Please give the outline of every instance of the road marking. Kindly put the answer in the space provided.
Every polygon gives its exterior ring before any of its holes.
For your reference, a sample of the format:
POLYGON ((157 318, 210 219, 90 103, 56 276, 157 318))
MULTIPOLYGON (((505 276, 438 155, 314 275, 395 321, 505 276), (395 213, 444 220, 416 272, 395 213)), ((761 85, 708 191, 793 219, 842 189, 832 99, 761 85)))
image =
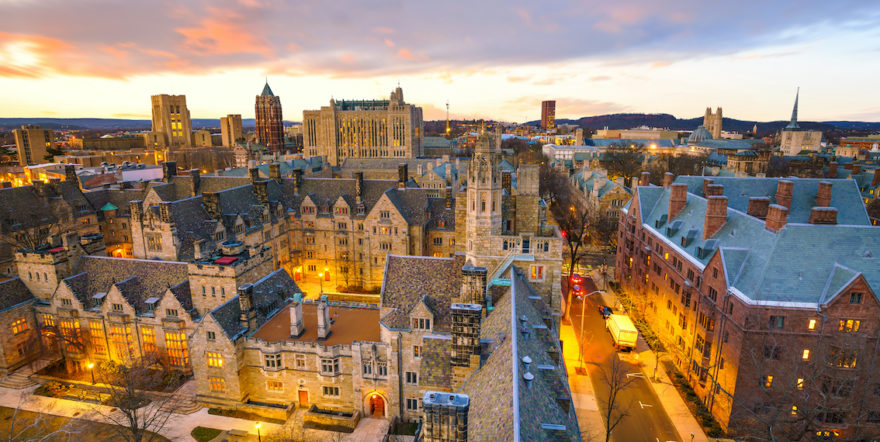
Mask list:
POLYGON ((641 408, 644 409, 646 407, 653 407, 653 405, 643 403, 640 401, 638 401, 641 408))
POLYGON ((629 377, 633 377, 644 378, 644 375, 641 373, 627 373, 626 375, 629 379, 629 377))

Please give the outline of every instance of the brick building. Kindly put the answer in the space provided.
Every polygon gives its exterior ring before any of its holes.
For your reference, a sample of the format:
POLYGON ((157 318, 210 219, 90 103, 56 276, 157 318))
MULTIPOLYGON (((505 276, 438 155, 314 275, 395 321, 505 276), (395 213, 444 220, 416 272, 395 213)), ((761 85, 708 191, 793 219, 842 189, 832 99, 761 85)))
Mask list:
POLYGON ((255 112, 256 136, 257 142, 268 147, 271 152, 281 152, 284 147, 284 135, 282 110, 280 97, 274 95, 267 82, 260 95, 256 96, 255 105, 255 112))
POLYGON ((766 437, 772 429, 776 438, 795 440, 837 436, 858 438, 877 433, 880 420, 880 377, 876 375, 878 316, 877 288, 880 280, 876 258, 880 252, 880 230, 871 227, 855 180, 811 179, 673 177, 667 173, 663 187, 648 186, 645 178, 620 218, 616 278, 633 299, 701 400, 730 434, 766 437))

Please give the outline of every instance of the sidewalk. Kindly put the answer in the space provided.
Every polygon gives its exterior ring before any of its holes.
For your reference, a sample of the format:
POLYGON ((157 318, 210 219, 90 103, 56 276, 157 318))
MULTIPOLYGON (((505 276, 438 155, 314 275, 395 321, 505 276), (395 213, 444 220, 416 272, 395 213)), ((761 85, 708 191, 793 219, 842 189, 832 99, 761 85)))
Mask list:
POLYGON ((588 375, 579 375, 576 370, 579 365, 580 357, 580 351, 573 325, 561 325, 560 338, 564 343, 563 354, 576 415, 583 440, 604 440, 604 423, 600 412, 591 381, 588 375))

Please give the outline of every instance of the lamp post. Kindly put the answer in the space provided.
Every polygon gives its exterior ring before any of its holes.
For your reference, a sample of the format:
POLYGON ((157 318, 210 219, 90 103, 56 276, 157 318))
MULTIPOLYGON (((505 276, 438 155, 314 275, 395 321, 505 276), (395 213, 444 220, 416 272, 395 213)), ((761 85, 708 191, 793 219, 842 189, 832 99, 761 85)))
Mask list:
POLYGON ((320 294, 319 296, 323 294, 323 287, 324 273, 322 272, 320 273, 319 274, 320 290, 320 294))
POLYGON ((582 303, 582 308, 580 325, 580 329, 579 346, 580 350, 579 353, 581 366, 581 370, 584 370, 583 345, 583 327, 585 312, 585 305, 586 297, 598 293, 605 293, 605 290, 597 290, 590 293, 578 296, 582 303))
POLYGON ((94 363, 90 362, 87 364, 87 368, 89 369, 91 376, 91 382, 93 386, 95 384, 94 369, 93 371, 94 365, 94 363))
POLYGON ((260 422, 256 422, 255 425, 256 431, 257 429, 258 438, 258 442, 261 442, 261 434, 260 432, 261 424, 260 422))

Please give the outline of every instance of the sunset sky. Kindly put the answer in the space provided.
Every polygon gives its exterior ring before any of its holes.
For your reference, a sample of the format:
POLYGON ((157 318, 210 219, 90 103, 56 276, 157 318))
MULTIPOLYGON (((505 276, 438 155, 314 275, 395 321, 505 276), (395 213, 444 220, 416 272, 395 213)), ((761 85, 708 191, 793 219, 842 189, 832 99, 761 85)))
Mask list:
POLYGON ((302 109, 316 109, 334 98, 382 98, 400 82, 406 101, 423 106, 426 119, 441 119, 448 99, 453 118, 496 118, 515 122, 539 119, 541 99, 557 99, 557 119, 618 112, 665 112, 681 117, 699 117, 707 106, 722 106, 726 117, 757 121, 788 119, 797 85, 801 87, 801 120, 855 119, 880 122, 880 0, 792 1, 754 0, 722 1, 648 0, 609 1, 326 1, 224 0, 198 1, 0 0, 0 117, 70 117, 149 118, 149 95, 161 93, 185 94, 193 118, 217 118, 231 112, 253 118, 254 96, 261 91, 265 77, 282 101, 285 120, 300 121, 302 109))

